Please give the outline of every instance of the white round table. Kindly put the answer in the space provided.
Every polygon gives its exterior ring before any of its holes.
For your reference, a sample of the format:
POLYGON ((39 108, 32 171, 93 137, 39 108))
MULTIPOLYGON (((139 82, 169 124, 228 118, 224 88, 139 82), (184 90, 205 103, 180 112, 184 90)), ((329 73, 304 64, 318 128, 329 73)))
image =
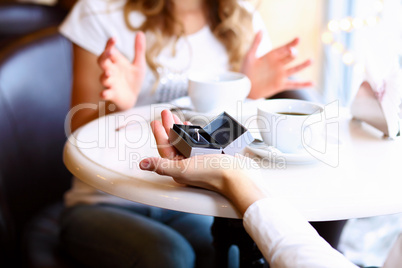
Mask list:
MULTIPOLYGON (((276 162, 262 161, 260 157, 255 158, 256 162, 263 166, 260 177, 255 178, 257 184, 274 196, 286 200, 294 205, 310 221, 320 221, 337 220, 397 213, 402 212, 402 163, 400 159, 402 152, 402 139, 390 140, 384 139, 379 131, 363 123, 351 119, 347 109, 340 108, 335 104, 329 104, 326 123, 328 132, 326 141, 315 151, 313 161, 308 163, 288 163, 286 157, 276 162)), ((141 107, 103 117, 84 126, 71 135, 65 145, 64 156, 65 165, 77 177, 86 183, 100 190, 113 195, 144 204, 180 211, 229 218, 239 218, 239 214, 228 200, 215 192, 176 184, 171 178, 140 170, 138 164, 141 159, 152 156, 158 156, 155 142, 149 126, 151 119, 158 118, 163 109, 173 107, 169 103, 141 107), (115 130, 128 123, 126 127, 115 130)), ((258 130, 255 126, 256 103, 250 102, 230 113, 245 125, 255 137, 259 137, 258 130)), ((245 152, 250 153, 246 148, 245 152)))

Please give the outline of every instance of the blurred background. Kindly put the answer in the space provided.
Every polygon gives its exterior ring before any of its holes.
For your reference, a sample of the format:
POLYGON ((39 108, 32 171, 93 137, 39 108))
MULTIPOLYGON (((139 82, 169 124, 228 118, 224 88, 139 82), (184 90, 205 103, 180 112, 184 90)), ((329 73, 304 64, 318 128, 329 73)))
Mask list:
MULTIPOLYGON (((342 105, 349 105, 359 86, 359 82, 378 70, 370 70, 378 64, 379 69, 392 65, 402 66, 402 5, 400 0, 306 0, 262 0, 254 2, 264 19, 273 43, 275 47, 285 43, 298 35, 301 39, 299 50, 300 60, 307 58, 312 58, 316 64, 301 73, 302 77, 316 82, 316 89, 324 95, 326 103, 338 99, 342 105), (375 53, 379 57, 372 57, 375 53)), ((382 73, 383 78, 389 74, 382 73)), ((383 70, 389 73, 393 70, 383 70)))
MULTIPOLYGON (((402 0, 397 0, 251 0, 261 14, 264 20, 274 48, 286 43, 296 37, 300 37, 301 41, 298 50, 300 61, 310 58, 315 62, 312 67, 305 70, 298 75, 302 79, 313 80, 315 84, 314 90, 322 96, 324 103, 338 101, 341 106, 349 106, 363 81, 369 81, 373 86, 373 90, 380 90, 386 87, 390 90, 395 92, 395 102, 399 104, 402 88, 400 81, 400 76, 402 64, 402 0)), ((358 264, 364 266, 372 265, 381 266, 392 243, 396 238, 397 234, 402 233, 402 214, 370 218, 349 220, 344 230, 339 248, 349 259, 358 264)), ((20 1, 0 0, 0 4, 19 2, 57 7, 57 16, 50 21, 49 25, 57 25, 73 5, 76 0, 28 0, 20 1)), ((14 227, 23 229, 23 225, 33 215, 33 211, 23 213, 21 226, 14 227)), ((0 229, 10 228, 4 220, 0 210, 0 229)), ((7 25, 0 23, 0 34, 8 31, 7 25)), ((0 209, 3 196, 0 190, 0 209)), ((7 250, 0 247, 0 251, 7 252, 7 250)), ((12 239, 11 235, 3 239, 12 239)), ((5 18, 0 15, 0 22, 5 18)), ((61 189, 58 193, 62 193, 65 189, 61 189)))
MULTIPOLYGON (((261 14, 264 20, 274 47, 277 47, 288 42, 297 36, 302 40, 299 46, 299 61, 309 58, 313 59, 314 63, 312 67, 305 70, 298 74, 302 79, 312 79, 316 85, 315 89, 324 96, 326 103, 338 99, 343 106, 349 105, 357 91, 362 79, 369 75, 370 66, 379 65, 390 65, 392 60, 398 61, 398 67, 402 66, 402 13, 401 0, 280 0, 250 0, 256 7, 261 14), (377 53, 379 57, 367 59, 367 57, 377 53)), ((0 0, 0 3, 15 2, 36 3, 46 5, 58 5, 67 9, 71 8, 76 0, 21 0, 17 1, 5 0, 0 0)), ((386 72, 382 76, 387 76, 386 72)))

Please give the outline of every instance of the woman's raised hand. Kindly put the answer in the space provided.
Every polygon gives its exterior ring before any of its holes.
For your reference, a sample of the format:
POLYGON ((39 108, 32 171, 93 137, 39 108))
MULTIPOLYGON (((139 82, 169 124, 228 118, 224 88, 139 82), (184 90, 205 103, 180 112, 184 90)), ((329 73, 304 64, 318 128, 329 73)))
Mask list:
POLYGON ((138 32, 135 39, 135 56, 133 61, 131 62, 119 52, 115 46, 116 41, 115 38, 110 38, 107 43, 104 52, 98 57, 98 63, 103 72, 100 78, 100 80, 104 88, 100 94, 101 98, 104 100, 113 102, 117 106, 117 110, 126 110, 134 106, 137 100, 145 76, 146 66, 145 52, 146 48, 145 36, 143 32, 138 32))
POLYGON ((309 66, 312 62, 311 60, 307 60, 293 67, 286 66, 296 58, 296 47, 300 40, 296 38, 287 44, 273 50, 259 58, 256 57, 256 52, 262 38, 262 32, 258 32, 250 49, 245 57, 241 71, 251 79, 252 87, 248 98, 253 98, 253 99, 272 96, 284 90, 305 88, 313 85, 312 81, 300 81, 288 79, 289 77, 309 66))

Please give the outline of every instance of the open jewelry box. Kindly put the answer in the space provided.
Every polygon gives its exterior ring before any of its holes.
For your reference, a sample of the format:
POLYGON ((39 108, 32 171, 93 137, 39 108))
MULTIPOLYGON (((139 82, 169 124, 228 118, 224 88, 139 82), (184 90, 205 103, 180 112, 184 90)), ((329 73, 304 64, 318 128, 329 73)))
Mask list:
POLYGON ((240 151, 253 141, 253 137, 249 131, 226 112, 219 115, 203 128, 195 125, 186 125, 174 124, 169 133, 169 141, 184 157, 191 157, 196 155, 211 154, 225 154, 234 155, 240 151))

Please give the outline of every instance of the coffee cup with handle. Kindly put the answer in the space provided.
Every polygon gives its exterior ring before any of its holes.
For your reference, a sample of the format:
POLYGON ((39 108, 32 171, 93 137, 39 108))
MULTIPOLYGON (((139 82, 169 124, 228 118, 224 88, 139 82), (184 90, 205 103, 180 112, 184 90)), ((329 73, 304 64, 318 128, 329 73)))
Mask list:
POLYGON ((274 147, 283 153, 306 153, 306 149, 313 148, 316 143, 322 139, 325 125, 324 118, 324 107, 319 104, 307 101, 291 99, 273 99, 262 102, 257 108, 258 118, 258 125, 262 139, 266 144, 274 147))
POLYGON ((248 77, 242 73, 232 72, 213 73, 211 72, 193 72, 189 74, 189 86, 188 90, 189 96, 194 107, 195 111, 202 113, 218 113, 236 107, 236 104, 245 100, 249 93, 251 88, 251 83, 248 77))

